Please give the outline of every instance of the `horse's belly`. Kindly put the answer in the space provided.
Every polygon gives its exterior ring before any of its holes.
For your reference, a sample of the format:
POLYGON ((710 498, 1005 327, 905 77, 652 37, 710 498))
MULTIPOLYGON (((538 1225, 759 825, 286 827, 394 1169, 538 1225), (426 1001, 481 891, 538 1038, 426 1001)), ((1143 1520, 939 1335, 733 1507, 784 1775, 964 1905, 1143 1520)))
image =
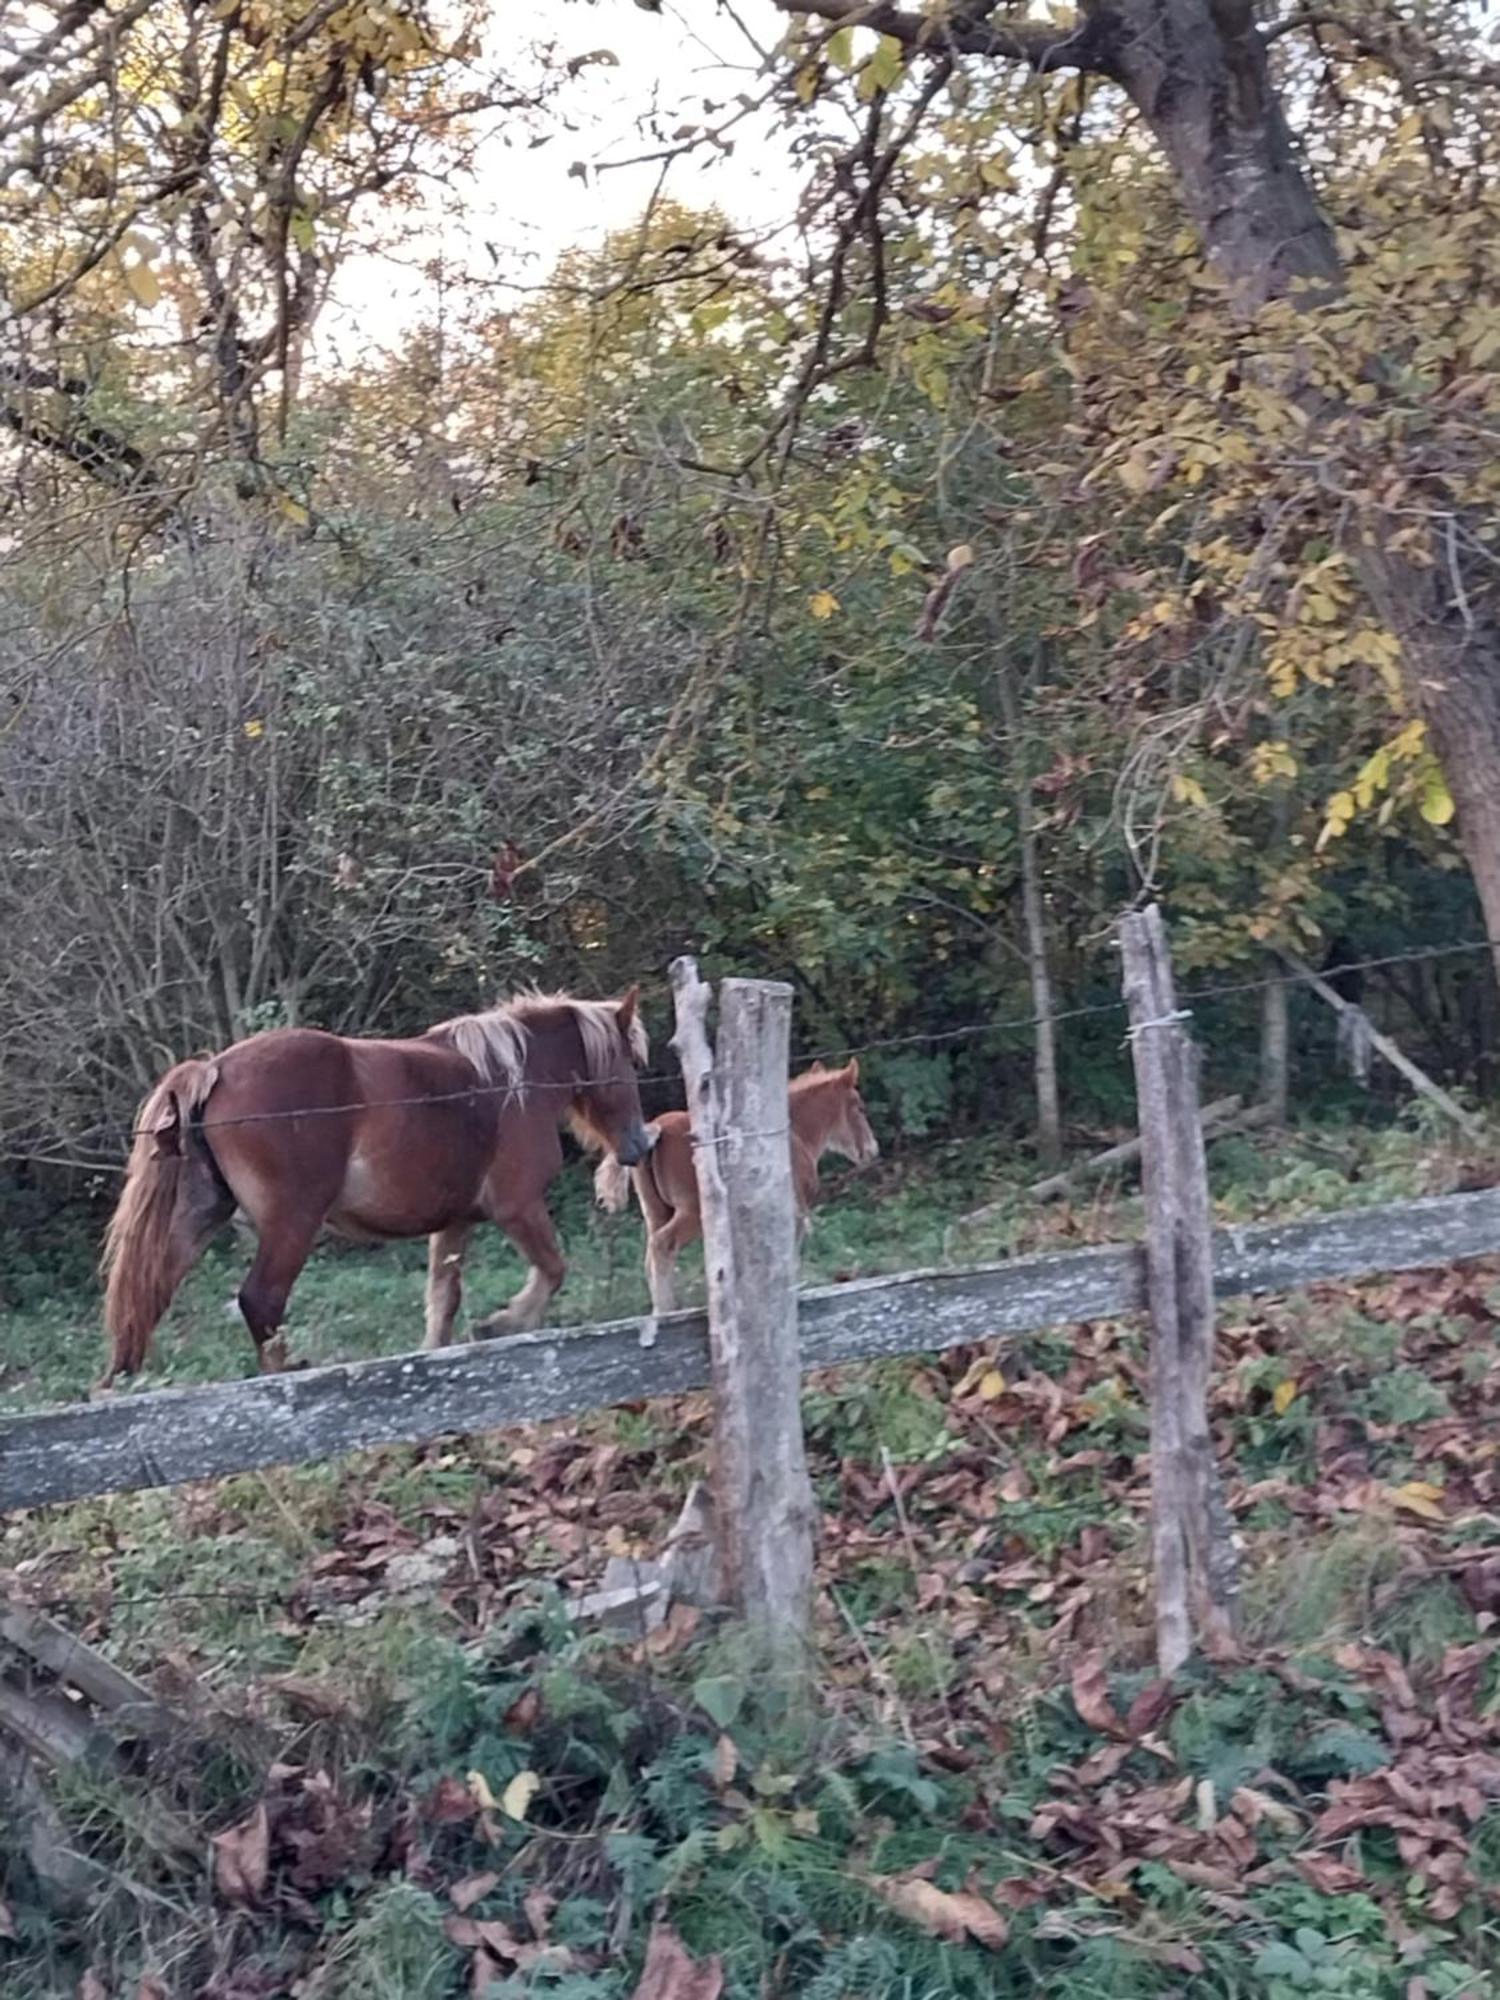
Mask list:
POLYGON ((478 1196, 481 1167, 451 1156, 441 1163, 429 1162, 424 1173, 415 1161, 389 1162, 356 1148, 351 1153, 340 1192, 325 1221, 329 1230, 347 1240, 369 1242, 424 1236, 458 1222, 479 1219, 478 1196))

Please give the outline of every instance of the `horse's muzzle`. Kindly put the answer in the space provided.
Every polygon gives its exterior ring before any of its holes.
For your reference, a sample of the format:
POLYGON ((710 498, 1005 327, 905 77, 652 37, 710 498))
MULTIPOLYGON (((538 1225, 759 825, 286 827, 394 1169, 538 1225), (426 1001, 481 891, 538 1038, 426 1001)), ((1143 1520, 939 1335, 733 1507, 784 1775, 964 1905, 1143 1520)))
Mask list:
POLYGON ((624 1167, 633 1167, 641 1163, 651 1151, 658 1135, 655 1130, 644 1125, 640 1125, 617 1146, 617 1158, 624 1167))

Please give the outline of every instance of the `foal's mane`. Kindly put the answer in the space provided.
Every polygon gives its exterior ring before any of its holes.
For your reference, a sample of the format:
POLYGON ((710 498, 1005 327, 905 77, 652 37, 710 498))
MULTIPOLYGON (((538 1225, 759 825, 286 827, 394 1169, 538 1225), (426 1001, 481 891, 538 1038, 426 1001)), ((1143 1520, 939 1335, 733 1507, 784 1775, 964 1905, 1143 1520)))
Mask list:
MULTIPOLYGON (((527 1047, 540 1016, 565 1011, 572 1014, 581 1036, 588 1082, 604 1081, 615 1070, 619 1027, 617 1003, 528 989, 482 1012, 457 1017, 430 1028, 428 1037, 446 1043, 466 1058, 487 1084, 524 1090, 527 1047)), ((636 1012, 629 1029, 629 1050, 636 1063, 645 1064, 650 1054, 645 1026, 636 1012)))

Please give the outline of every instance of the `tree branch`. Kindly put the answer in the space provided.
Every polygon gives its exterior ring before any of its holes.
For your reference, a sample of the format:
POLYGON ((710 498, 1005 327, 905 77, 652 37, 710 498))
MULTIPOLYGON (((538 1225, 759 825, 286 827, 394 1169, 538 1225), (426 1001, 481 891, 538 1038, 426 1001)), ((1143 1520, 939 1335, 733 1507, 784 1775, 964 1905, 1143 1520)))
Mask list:
POLYGON ((911 50, 937 57, 970 54, 1019 63, 1038 74, 1068 70, 1114 76, 1118 24, 1112 12, 1099 7, 1069 30, 1048 22, 1023 20, 998 23, 966 14, 926 15, 902 9, 885 0, 789 0, 773 0, 782 12, 793 14, 810 14, 839 25, 862 26, 889 36, 911 50))

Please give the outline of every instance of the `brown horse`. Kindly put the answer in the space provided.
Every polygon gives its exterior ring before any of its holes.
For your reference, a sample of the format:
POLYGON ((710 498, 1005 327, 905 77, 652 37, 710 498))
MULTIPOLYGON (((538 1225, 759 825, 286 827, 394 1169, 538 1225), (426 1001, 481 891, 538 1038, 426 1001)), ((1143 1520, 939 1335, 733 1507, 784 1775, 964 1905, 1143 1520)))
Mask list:
POLYGON ((522 1291, 478 1330, 491 1335, 535 1327, 566 1271, 543 1197, 563 1158, 559 1132, 565 1122, 591 1150, 608 1149, 629 1167, 644 1159, 653 1141, 642 1117, 635 1069, 648 1055, 634 987, 621 1000, 602 1003, 534 992, 405 1040, 349 1039, 309 1029, 278 1029, 237 1043, 219 1056, 178 1063, 154 1088, 139 1116, 125 1185, 106 1237, 103 1261, 111 1358, 101 1387, 142 1367, 158 1322, 212 1235, 239 1209, 256 1228, 259 1249, 238 1298, 264 1371, 287 1365, 282 1323, 290 1292, 322 1230, 363 1242, 430 1236, 425 1345, 446 1345, 460 1304, 462 1256, 475 1225, 487 1219, 505 1231, 531 1266, 522 1291))
MULTIPOLYGON (((655 1120, 656 1141, 649 1154, 627 1175, 628 1161, 607 1156, 595 1173, 595 1191, 600 1207, 618 1213, 628 1202, 631 1178, 647 1225, 646 1273, 655 1314, 675 1311, 675 1265, 681 1250, 701 1235, 701 1215, 689 1115, 675 1110, 655 1120)), ((834 1152, 860 1166, 871 1164, 880 1153, 858 1089, 858 1062, 852 1059, 844 1069, 828 1070, 819 1062, 789 1083, 789 1119, 794 1191, 797 1205, 799 1242, 805 1234, 818 1182, 818 1163, 825 1152, 834 1152)))

